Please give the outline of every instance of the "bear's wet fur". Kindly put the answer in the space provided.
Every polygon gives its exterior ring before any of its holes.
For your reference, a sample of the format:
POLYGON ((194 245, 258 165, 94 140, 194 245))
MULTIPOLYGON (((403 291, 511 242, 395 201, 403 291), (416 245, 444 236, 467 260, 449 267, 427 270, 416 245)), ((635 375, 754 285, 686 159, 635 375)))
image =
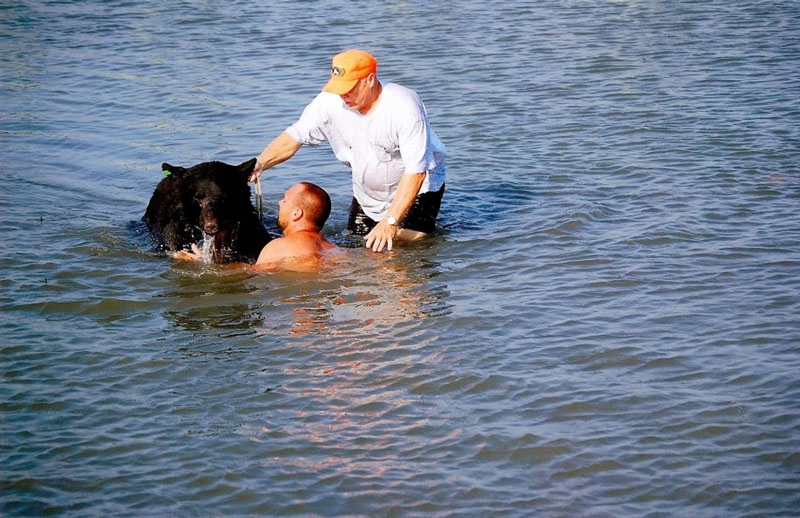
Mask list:
POLYGON ((272 239, 261 221, 252 203, 248 178, 257 162, 254 158, 236 166, 216 161, 202 163, 186 168, 163 163, 162 168, 165 176, 158 184, 149 202, 143 218, 157 242, 160 250, 171 252, 191 249, 192 244, 197 244, 207 236, 213 236, 212 256, 215 263, 238 262, 254 263, 264 245, 272 239))

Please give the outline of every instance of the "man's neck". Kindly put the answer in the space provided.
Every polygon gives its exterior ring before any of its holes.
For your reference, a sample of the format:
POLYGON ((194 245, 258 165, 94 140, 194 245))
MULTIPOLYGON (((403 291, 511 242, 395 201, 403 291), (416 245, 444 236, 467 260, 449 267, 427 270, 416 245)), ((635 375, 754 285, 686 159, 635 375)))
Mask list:
POLYGON ((382 86, 380 82, 376 81, 375 87, 373 89, 371 93, 372 97, 372 101, 366 109, 367 110, 360 112, 364 115, 367 115, 375 111, 379 103, 382 90, 382 86))
POLYGON ((297 235, 306 234, 318 234, 319 230, 314 226, 308 225, 310 226, 300 226, 288 228, 284 230, 284 237, 289 237, 297 235))

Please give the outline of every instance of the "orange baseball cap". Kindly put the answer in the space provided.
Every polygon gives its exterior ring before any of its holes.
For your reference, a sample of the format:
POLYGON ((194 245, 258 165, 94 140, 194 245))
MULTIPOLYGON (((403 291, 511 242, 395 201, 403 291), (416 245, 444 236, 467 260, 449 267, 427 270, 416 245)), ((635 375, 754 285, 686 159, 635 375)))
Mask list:
POLYGON ((339 95, 344 95, 353 89, 359 80, 377 71, 377 61, 375 57, 365 51, 356 49, 350 49, 334 56, 331 69, 331 78, 321 90, 339 95))

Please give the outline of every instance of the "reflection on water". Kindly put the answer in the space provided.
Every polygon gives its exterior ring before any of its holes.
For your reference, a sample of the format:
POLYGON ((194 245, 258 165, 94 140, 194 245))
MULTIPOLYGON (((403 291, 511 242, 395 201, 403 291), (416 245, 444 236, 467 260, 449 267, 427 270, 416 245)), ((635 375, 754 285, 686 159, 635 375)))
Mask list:
POLYGON ((219 305, 216 301, 213 306, 201 307, 193 307, 183 311, 171 310, 166 311, 164 315, 167 320, 187 331, 196 331, 204 329, 223 329, 233 333, 254 329, 262 326, 264 320, 263 315, 256 314, 253 307, 241 304, 225 305, 219 305))
POLYGON ((174 263, 167 278, 171 279, 172 287, 163 295, 177 302, 163 313, 167 320, 187 331, 206 329, 226 330, 231 333, 249 331, 261 334, 270 334, 278 327, 287 326, 293 335, 347 335, 353 332, 367 334, 384 331, 395 333, 419 326, 425 328, 424 320, 430 314, 447 314, 447 289, 443 286, 432 288, 426 281, 436 276, 435 240, 408 246, 392 254, 375 254, 363 249, 344 249, 344 258, 315 273, 289 272, 253 273, 245 266, 223 266, 210 264, 174 263), (251 299, 249 303, 241 304, 243 298, 251 299))

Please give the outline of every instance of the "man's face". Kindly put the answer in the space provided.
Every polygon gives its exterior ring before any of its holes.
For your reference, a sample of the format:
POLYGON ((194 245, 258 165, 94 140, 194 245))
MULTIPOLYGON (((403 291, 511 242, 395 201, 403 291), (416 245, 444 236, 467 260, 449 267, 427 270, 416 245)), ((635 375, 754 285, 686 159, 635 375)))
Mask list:
POLYGON ((358 81, 354 87, 348 92, 340 96, 348 108, 365 113, 369 110, 373 101, 371 98, 371 85, 374 80, 374 76, 371 75, 358 81))
POLYGON ((295 199, 300 188, 299 186, 295 185, 290 188, 285 192, 283 197, 279 202, 279 207, 277 221, 279 227, 282 231, 285 230, 291 221, 292 214, 296 207, 295 203, 295 199))

